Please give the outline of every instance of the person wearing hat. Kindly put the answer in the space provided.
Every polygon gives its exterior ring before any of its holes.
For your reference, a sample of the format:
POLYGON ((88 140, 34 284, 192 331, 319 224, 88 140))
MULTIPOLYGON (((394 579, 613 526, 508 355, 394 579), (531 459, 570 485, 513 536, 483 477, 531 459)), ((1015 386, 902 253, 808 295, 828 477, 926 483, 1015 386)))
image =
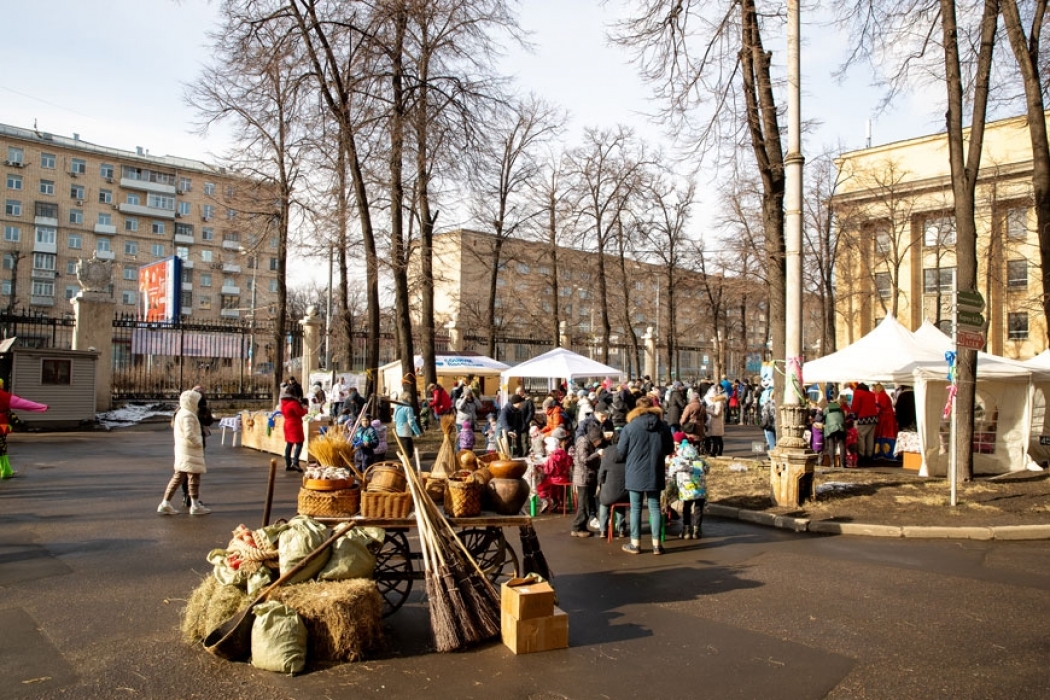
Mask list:
POLYGON ((614 432, 615 427, 609 417, 610 413, 610 409, 608 405, 604 403, 598 403, 595 408, 592 414, 580 422, 576 429, 575 436, 577 438, 584 435, 589 425, 593 423, 598 425, 604 434, 610 434, 614 432))
POLYGON ((473 390, 468 386, 464 388, 462 393, 455 405, 456 411, 456 421, 457 425, 461 425, 465 422, 469 422, 472 429, 476 426, 478 411, 480 407, 480 403, 474 394, 473 390))
POLYGON ((519 385, 514 393, 524 399, 519 408, 522 414, 522 420, 526 428, 532 424, 535 418, 535 405, 531 397, 525 389, 523 385, 519 385))
POLYGON ((687 403, 684 387, 681 381, 675 381, 668 393, 668 398, 665 410, 665 417, 666 421, 674 431, 679 431, 681 424, 681 418, 687 403))
POLYGON ((605 439, 600 427, 595 421, 587 428, 586 433, 575 440, 572 474, 572 483, 576 499, 576 513, 571 526, 571 536, 576 537, 590 537, 592 534, 588 528, 590 520, 597 517, 596 497, 597 473, 600 466, 605 439))
POLYGON ((520 394, 515 394, 501 408, 497 422, 497 430, 501 439, 511 446, 514 456, 524 456, 523 445, 523 436, 528 426, 524 421, 523 413, 520 407, 526 400, 520 394))
POLYGON ((665 459, 674 451, 673 435, 669 427, 662 419, 662 411, 657 407, 652 406, 648 398, 642 397, 629 416, 627 425, 620 433, 618 446, 625 459, 625 487, 629 493, 630 503, 630 532, 631 542, 622 548, 628 554, 639 554, 641 550, 641 515, 644 501, 649 510, 649 521, 653 546, 653 553, 659 555, 664 553, 660 540, 662 520, 660 497, 664 489, 666 477, 665 459))
POLYGON ((321 413, 326 400, 326 396, 322 386, 321 382, 315 382, 312 386, 309 395, 309 412, 312 414, 321 413))

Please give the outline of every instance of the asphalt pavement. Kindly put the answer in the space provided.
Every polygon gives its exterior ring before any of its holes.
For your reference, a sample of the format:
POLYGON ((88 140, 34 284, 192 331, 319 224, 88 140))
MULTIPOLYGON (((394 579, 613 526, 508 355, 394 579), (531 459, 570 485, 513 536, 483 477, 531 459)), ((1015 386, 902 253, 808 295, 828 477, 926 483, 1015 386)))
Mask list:
MULTIPOLYGON (((568 699, 658 697, 778 698, 1033 698, 1050 696, 1045 620, 1050 619, 1050 543, 894 540, 802 534, 708 517, 702 541, 669 541, 665 557, 621 553, 622 540, 570 538, 568 518, 544 516, 536 524, 562 606, 570 615, 570 649, 517 657, 498 642, 445 656, 432 651, 426 605, 418 584, 406 605, 386 621, 387 644, 368 660, 288 677, 222 661, 180 641, 178 616, 190 592, 210 569, 204 557, 211 548, 223 547, 239 522, 257 527, 261 519, 269 456, 211 439, 201 497, 214 509, 210 516, 158 516, 155 511, 171 469, 171 435, 163 424, 111 432, 14 435, 10 442, 11 461, 21 474, 0 484, 0 698, 212 698, 256 700, 296 698, 568 699)), ((273 517, 294 515, 299 478, 280 469, 273 517)), ((736 454, 750 453, 750 436, 742 434, 736 454)))

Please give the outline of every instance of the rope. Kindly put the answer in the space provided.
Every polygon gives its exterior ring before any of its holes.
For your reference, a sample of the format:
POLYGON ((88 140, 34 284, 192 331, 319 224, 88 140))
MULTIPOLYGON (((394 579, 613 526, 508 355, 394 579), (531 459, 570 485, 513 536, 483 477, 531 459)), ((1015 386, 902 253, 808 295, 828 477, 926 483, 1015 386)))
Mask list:
MULTIPOLYGON (((792 389, 799 400, 800 404, 805 405, 808 398, 801 385, 801 381, 799 377, 796 373, 790 373, 786 370, 787 361, 773 360, 772 363, 774 370, 785 377, 785 382, 788 387, 792 389), (778 364, 785 365, 783 370, 778 368, 778 364)), ((796 365, 801 372, 801 357, 789 358, 797 363, 796 365)))

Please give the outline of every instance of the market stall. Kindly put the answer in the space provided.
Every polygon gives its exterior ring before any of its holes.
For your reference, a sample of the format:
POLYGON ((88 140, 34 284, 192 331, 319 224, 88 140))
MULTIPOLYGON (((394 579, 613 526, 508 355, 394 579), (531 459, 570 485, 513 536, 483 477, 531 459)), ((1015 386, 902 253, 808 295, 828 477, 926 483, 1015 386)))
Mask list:
MULTIPOLYGON (((498 389, 500 373, 507 369, 508 365, 483 355, 459 354, 450 353, 435 356, 435 365, 438 381, 447 389, 451 389, 454 381, 472 374, 480 380, 482 396, 494 397, 498 389)), ((379 394, 393 398, 400 393, 403 375, 399 359, 379 368, 379 394)), ((421 372, 423 365, 423 358, 417 355, 414 359, 414 365, 418 391, 422 393, 425 389, 421 372)))
POLYGON ((512 389, 511 380, 515 378, 547 378, 552 385, 558 379, 569 381, 580 378, 604 379, 609 378, 622 379, 623 371, 563 348, 554 348, 548 352, 509 368, 502 372, 500 378, 502 395, 507 396, 512 389))

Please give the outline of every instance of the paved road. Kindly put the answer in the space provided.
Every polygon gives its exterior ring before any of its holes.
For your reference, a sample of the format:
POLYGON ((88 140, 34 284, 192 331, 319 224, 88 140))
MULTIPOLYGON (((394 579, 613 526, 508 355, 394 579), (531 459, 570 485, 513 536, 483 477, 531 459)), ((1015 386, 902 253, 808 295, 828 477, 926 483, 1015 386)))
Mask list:
MULTIPOLYGON (((410 603, 388 621, 388 645, 375 659, 290 678, 224 662, 180 643, 177 627, 182 603, 209 567, 203 558, 209 549, 223 546, 237 523, 259 523, 268 458, 249 450, 211 444, 202 497, 215 508, 210 517, 159 517, 154 511, 170 469, 170 434, 159 426, 117 432, 14 436, 11 459, 24 475, 0 484, 0 698, 276 698, 529 698, 535 700, 654 697, 675 698, 1033 698, 1050 696, 1046 620, 1050 619, 1050 544, 1043 542, 929 542, 802 535, 709 518, 702 542, 672 541, 667 556, 628 556, 602 540, 569 538, 567 519, 547 517, 537 525, 563 607, 570 613, 570 650, 515 658, 500 643, 453 656, 430 653, 427 611, 414 592, 410 603)), ((275 516, 292 515, 298 480, 280 473, 275 516)))

